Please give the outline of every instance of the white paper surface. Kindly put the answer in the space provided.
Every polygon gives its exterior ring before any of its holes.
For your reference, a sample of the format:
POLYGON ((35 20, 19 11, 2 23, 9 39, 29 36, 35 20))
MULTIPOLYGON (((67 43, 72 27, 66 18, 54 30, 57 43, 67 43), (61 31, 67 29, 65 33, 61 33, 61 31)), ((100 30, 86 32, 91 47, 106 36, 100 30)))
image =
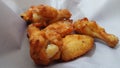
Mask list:
MULTIPOLYGON (((95 20, 98 24, 105 28, 108 33, 110 33, 114 34, 120 38, 120 0, 84 0, 48 0, 12 0, 5 0, 3 1, 16 12, 15 13, 20 13, 15 10, 17 9, 13 9, 16 6, 10 6, 10 3, 13 3, 23 11, 28 8, 32 5, 45 4, 50 5, 59 9, 61 8, 65 8, 69 9, 72 13, 72 19, 76 20, 77 19, 85 17, 87 17, 91 20, 95 20)), ((27 39, 25 35, 25 39, 23 40, 22 47, 21 49, 14 51, 2 56, 0 56, 0 68, 120 68, 120 42, 115 49, 114 47, 113 49, 100 42, 99 40, 95 40, 95 44, 93 49, 88 53, 87 54, 72 61, 60 63, 56 63, 46 67, 36 66, 30 57, 29 52, 29 44, 27 39)))
POLYGON ((21 41, 23 37, 22 35, 24 34, 25 30, 25 25, 24 27, 25 24, 23 20, 17 15, 7 6, 0 0, 0 55, 2 55, 8 53, 12 51, 20 48, 21 46, 21 41))

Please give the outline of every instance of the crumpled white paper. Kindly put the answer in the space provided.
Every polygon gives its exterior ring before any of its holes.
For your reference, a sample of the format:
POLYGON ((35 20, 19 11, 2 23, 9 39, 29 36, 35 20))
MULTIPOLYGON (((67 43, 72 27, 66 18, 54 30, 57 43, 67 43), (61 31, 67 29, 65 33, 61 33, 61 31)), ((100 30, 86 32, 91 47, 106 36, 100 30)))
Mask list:
MULTIPOLYGON (((110 33, 114 34, 120 38, 120 18, 120 0, 84 0, 4 0, 4 1, 13 11, 19 15, 22 11, 24 11, 30 7, 32 5, 46 4, 54 7, 59 9, 66 8, 70 10, 72 14, 72 18, 73 20, 80 19, 84 17, 88 17, 90 20, 94 20, 101 26, 105 28, 108 33, 110 33), (16 5, 11 5, 12 2, 12 4, 14 3, 16 5), (17 7, 19 8, 14 8, 17 7), (19 10, 21 11, 18 11, 19 10)), ((30 57, 29 52, 29 44, 27 38, 25 37, 24 41, 23 39, 22 48, 19 50, 14 51, 11 53, 9 53, 4 56, 1 56, 0 54, 0 68, 119 68, 120 66, 120 44, 119 42, 116 48, 111 48, 107 46, 105 45, 107 44, 102 43, 98 40, 95 40, 95 44, 93 49, 88 53, 87 54, 72 61, 60 63, 56 63, 49 66, 44 67, 38 66, 36 66, 30 57)))
POLYGON ((7 6, 1 1, 0 2, 0 55, 2 55, 6 53, 8 53, 12 51, 20 48, 21 47, 20 43, 21 45, 21 41, 23 37, 25 30, 25 22, 17 15, 7 6))

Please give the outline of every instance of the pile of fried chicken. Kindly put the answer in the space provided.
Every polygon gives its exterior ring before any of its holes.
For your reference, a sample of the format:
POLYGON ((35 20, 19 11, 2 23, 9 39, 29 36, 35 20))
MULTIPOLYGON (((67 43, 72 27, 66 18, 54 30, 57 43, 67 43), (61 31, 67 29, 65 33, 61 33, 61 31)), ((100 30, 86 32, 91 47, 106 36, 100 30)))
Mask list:
POLYGON ((47 65, 57 60, 68 61, 72 60, 87 53, 88 52, 92 49, 93 49, 94 45, 94 38, 97 38, 104 41, 110 47, 114 48, 117 44, 119 40, 118 39, 115 35, 111 34, 108 34, 105 30, 105 29, 100 26, 94 21, 90 21, 86 18, 80 19, 76 21, 73 21, 69 18, 71 18, 71 12, 66 9, 62 9, 58 10, 53 7, 46 5, 40 5, 36 6, 31 6, 27 11, 20 15, 26 21, 27 25, 27 32, 30 44, 30 55, 34 62, 39 65, 47 65))

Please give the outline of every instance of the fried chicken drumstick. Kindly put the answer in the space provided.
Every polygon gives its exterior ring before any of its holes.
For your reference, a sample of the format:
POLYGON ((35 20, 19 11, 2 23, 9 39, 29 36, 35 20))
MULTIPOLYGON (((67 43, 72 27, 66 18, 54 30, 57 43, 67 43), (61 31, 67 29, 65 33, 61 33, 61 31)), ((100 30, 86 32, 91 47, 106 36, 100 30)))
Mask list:
POLYGON ((91 36, 95 38, 98 38, 104 41, 111 47, 115 47, 118 42, 118 38, 114 35, 112 34, 108 34, 105 30, 105 29, 100 26, 95 22, 94 21, 90 21, 86 18, 84 18, 75 22, 74 27, 75 31, 79 33, 91 36))

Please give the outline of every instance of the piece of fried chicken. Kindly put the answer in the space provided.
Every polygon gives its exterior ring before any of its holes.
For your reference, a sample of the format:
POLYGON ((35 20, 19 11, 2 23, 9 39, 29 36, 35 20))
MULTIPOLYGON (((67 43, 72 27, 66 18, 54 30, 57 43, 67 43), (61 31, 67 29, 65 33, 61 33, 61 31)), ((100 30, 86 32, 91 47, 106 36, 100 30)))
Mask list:
POLYGON ((117 44, 119 40, 118 39, 115 35, 111 34, 108 34, 105 30, 105 29, 100 26, 95 22, 94 21, 90 21, 86 18, 82 18, 84 19, 78 20, 74 23, 74 27, 75 31, 79 33, 84 34, 91 36, 95 38, 98 38, 104 41, 111 47, 115 47, 117 44))
POLYGON ((61 57, 63 61, 68 61, 76 58, 80 56, 85 54, 93 48, 94 43, 94 39, 92 37, 85 35, 71 34, 73 35, 68 35, 64 37, 66 38, 63 38, 63 43, 62 50, 62 54, 61 52, 62 57, 61 57))
POLYGON ((35 24, 30 24, 28 27, 27 31, 28 33, 30 45, 30 55, 33 60, 34 60, 35 64, 46 65, 50 64, 51 62, 60 58, 60 51, 58 46, 54 44, 50 44, 48 40, 47 40, 45 36, 45 32, 44 31, 39 29, 40 28, 37 28, 35 24))
POLYGON ((28 24, 33 23, 40 23, 42 28, 43 27, 44 27, 48 25, 53 22, 60 20, 69 19, 71 17, 71 13, 66 9, 64 9, 58 10, 53 7, 46 5, 40 5, 38 6, 34 6, 30 7, 27 11, 22 14, 21 15, 21 16, 28 24))

